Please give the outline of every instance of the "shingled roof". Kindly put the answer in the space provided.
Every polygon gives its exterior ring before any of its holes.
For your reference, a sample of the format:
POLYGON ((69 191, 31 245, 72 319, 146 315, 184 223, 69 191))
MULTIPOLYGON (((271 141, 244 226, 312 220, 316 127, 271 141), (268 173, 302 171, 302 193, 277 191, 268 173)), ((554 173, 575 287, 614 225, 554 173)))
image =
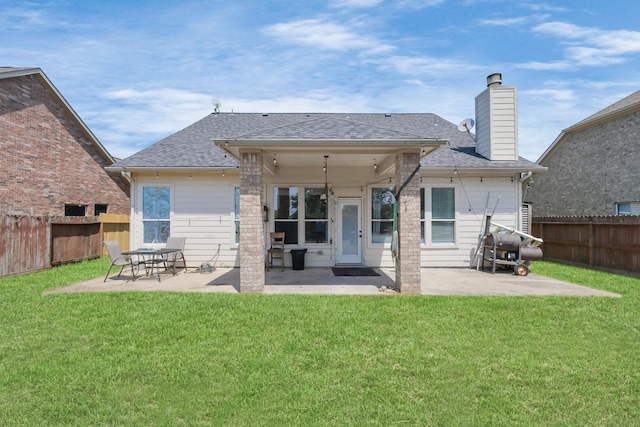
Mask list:
POLYGON ((302 141, 306 140, 349 141, 371 140, 382 141, 433 139, 444 139, 450 142, 423 158, 421 165, 428 169, 487 169, 537 170, 541 167, 523 158, 513 162, 491 161, 475 153, 475 142, 469 134, 458 131, 457 126, 431 113, 384 114, 366 113, 349 114, 345 113, 213 113, 182 130, 114 164, 111 168, 172 168, 181 169, 232 168, 237 166, 237 162, 214 144, 211 140, 273 140, 284 141, 291 140, 302 141))

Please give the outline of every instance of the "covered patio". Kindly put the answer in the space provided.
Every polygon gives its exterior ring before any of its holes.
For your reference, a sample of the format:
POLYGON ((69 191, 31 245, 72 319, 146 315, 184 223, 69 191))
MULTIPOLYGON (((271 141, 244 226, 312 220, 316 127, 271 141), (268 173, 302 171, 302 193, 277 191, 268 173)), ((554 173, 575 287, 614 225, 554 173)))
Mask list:
MULTIPOLYGON (((265 183, 275 177, 283 174, 282 169, 302 168, 302 175, 298 175, 297 180, 303 179, 308 169, 323 164, 325 179, 324 199, 328 198, 330 192, 327 182, 327 158, 337 159, 348 170, 373 168, 377 179, 389 178, 389 182, 395 179, 395 194, 397 205, 403 207, 397 211, 397 245, 393 287, 403 294, 420 294, 420 236, 416 232, 420 227, 420 178, 418 174, 421 159, 446 143, 447 139, 433 138, 422 138, 399 132, 394 132, 380 139, 362 136, 371 134, 370 126, 351 127, 346 134, 359 135, 358 139, 346 139, 335 134, 335 122, 326 120, 320 124, 287 127, 241 138, 212 140, 216 145, 238 161, 240 177, 240 274, 240 292, 263 293, 268 284, 264 268, 264 242, 267 241, 263 221, 263 210, 265 206, 265 183), (318 138, 319 128, 321 134, 325 138, 318 138)), ((360 225, 350 232, 358 235, 358 247, 363 236, 363 227, 360 225)), ((361 265, 363 256, 358 252, 357 260, 347 262, 361 265)), ((367 181, 357 182, 356 188, 367 186, 367 181)), ((331 194, 338 189, 332 186, 331 194)), ((336 195, 336 204, 341 198, 336 195)), ((339 260, 335 260, 335 265, 340 265, 339 260)))

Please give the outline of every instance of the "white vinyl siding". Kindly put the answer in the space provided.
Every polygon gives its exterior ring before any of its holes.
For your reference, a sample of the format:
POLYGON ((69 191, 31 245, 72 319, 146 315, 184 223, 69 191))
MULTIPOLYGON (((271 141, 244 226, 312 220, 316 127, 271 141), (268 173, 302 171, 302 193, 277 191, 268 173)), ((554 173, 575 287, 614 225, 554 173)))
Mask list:
MULTIPOLYGON (((171 235, 187 237, 185 257, 190 266, 196 266, 208 262, 217 267, 239 267, 239 248, 236 242, 235 188, 239 186, 239 177, 228 173, 226 177, 212 174, 194 174, 191 180, 187 174, 161 174, 159 181, 154 173, 136 177, 132 189, 131 248, 144 247, 142 228, 142 187, 147 186, 171 186, 171 235)), ((485 210, 491 213, 495 207, 494 220, 504 225, 518 228, 520 204, 518 197, 519 181, 512 182, 510 177, 490 178, 470 177, 464 179, 464 189, 457 178, 431 178, 423 175, 423 187, 455 188, 456 226, 455 244, 432 245, 421 245, 421 267, 469 267, 470 259, 484 225, 483 217, 485 210)), ((335 265, 335 237, 332 228, 335 217, 335 201, 344 197, 361 198, 363 202, 363 260, 366 265, 392 267, 394 263, 388 243, 371 243, 371 187, 350 185, 362 171, 347 169, 343 177, 334 169, 334 196, 329 198, 328 215, 329 243, 302 242, 306 221, 301 218, 298 222, 301 247, 310 248, 304 263, 309 267, 325 267, 335 265)), ((264 223, 266 237, 274 228, 273 198, 275 186, 286 187, 286 183, 266 183, 264 203, 270 207, 269 222, 264 223)), ((298 187, 303 195, 304 188, 322 187, 324 179, 320 166, 318 176, 298 187)), ((282 180, 292 182, 295 177, 283 176, 282 180)))
POLYGON ((455 202, 457 214, 455 231, 456 233, 455 244, 423 245, 422 250, 421 267, 469 267, 471 258, 477 246, 479 237, 484 231, 484 215, 486 211, 489 216, 493 211, 493 220, 501 224, 516 228, 520 228, 520 204, 517 198, 517 179, 513 182, 508 177, 490 178, 471 177, 463 179, 464 191, 458 179, 454 179, 452 184, 449 178, 424 178, 423 182, 430 187, 455 187, 455 202))
POLYGON ((517 90, 515 86, 494 86, 488 88, 476 97, 476 128, 477 152, 484 157, 491 160, 518 160, 518 152, 517 90))
POLYGON ((236 232, 235 211, 235 189, 239 184, 238 179, 227 176, 226 178, 194 175, 190 180, 188 175, 167 173, 158 180, 152 175, 137 178, 135 189, 132 185, 132 194, 134 198, 134 216, 131 221, 131 240, 130 245, 134 248, 144 246, 141 208, 142 204, 142 186, 170 186, 172 194, 171 225, 171 235, 187 238, 185 248, 185 257, 190 267, 209 262, 218 267, 230 267, 239 266, 238 246, 235 240, 236 232))

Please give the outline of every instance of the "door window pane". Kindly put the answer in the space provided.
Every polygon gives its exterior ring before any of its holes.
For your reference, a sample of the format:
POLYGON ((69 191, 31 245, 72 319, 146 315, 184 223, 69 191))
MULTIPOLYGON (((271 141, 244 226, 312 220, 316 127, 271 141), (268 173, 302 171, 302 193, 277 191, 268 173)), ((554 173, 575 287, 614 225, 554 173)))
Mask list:
POLYGON ((358 207, 357 205, 344 205, 342 209, 342 221, 341 239, 342 255, 357 255, 359 252, 358 207))

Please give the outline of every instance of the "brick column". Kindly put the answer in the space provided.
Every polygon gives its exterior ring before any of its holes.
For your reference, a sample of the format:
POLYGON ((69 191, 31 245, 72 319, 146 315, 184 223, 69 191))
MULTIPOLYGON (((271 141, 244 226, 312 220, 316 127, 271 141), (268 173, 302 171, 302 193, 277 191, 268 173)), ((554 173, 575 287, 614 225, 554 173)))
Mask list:
MULTIPOLYGON (((398 257, 396 261, 396 283, 402 294, 421 294, 421 271, 420 264, 421 244, 420 221, 420 180, 418 172, 405 186, 399 196, 399 201, 397 225, 398 237, 398 257)), ((419 163, 420 159, 419 153, 401 153, 396 155, 395 165, 396 193, 413 172, 419 163)))
POLYGON ((262 152, 240 152, 240 279, 240 292, 247 293, 263 293, 265 284, 265 268, 264 225, 262 217, 263 195, 263 177, 262 173, 263 157, 262 152))

